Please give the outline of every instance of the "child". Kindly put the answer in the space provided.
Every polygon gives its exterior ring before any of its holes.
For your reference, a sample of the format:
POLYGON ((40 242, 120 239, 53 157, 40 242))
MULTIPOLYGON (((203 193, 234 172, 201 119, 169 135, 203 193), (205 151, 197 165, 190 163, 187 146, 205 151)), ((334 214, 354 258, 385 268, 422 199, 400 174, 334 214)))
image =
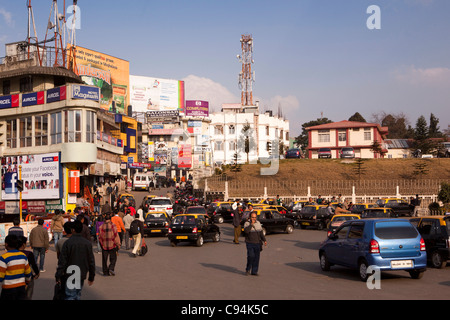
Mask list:
POLYGON ((0 300, 26 300, 26 285, 31 281, 31 270, 26 255, 18 250, 22 243, 16 235, 8 235, 5 239, 5 247, 7 252, 0 256, 0 283, 2 283, 2 291, 0 296, 0 300))

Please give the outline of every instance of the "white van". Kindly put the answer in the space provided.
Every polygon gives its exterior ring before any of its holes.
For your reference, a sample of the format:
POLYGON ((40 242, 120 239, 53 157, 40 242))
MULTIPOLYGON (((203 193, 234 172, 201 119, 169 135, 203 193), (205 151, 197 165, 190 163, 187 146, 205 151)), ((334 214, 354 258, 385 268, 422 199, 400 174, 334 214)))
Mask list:
POLYGON ((148 190, 149 188, 150 181, 153 179, 153 175, 145 174, 135 174, 133 178, 133 191, 138 190, 148 190))

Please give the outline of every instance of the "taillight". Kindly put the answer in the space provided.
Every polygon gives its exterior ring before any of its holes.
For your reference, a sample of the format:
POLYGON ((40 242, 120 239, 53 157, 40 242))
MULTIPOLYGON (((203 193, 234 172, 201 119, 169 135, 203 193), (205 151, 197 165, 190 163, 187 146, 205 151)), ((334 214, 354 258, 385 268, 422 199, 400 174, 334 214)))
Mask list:
POLYGON ((168 233, 172 233, 172 229, 170 227, 168 230, 168 233))
POLYGON ((421 238, 420 243, 420 251, 426 251, 426 247, 425 242, 423 239, 424 238, 421 238))
POLYGON ((166 221, 165 224, 166 227, 170 224, 166 221))
POLYGON ((380 253, 379 245, 377 241, 373 239, 370 242, 370 248, 369 253, 373 253, 372 254, 376 253, 380 253))
POLYGON ((172 210, 172 207, 167 207, 166 210, 172 210))
POLYGON ((333 232, 329 231, 327 233, 327 237, 329 237, 332 233, 333 232))
POLYGON ((192 231, 192 233, 197 233, 197 227, 194 227, 192 231))
POLYGON ((149 210, 155 210, 155 208, 154 207, 150 207, 149 210))

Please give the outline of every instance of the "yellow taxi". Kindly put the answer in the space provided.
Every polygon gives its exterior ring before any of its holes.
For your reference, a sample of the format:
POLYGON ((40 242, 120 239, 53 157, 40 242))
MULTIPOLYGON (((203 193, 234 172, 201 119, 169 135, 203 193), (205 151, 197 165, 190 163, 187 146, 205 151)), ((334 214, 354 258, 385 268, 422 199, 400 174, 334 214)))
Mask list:
POLYGON ((340 225, 346 221, 351 220, 356 220, 361 218, 358 214, 337 214, 333 216, 331 220, 328 224, 327 231, 327 236, 328 236, 337 229, 340 225))
POLYGON ((366 209, 379 207, 379 205, 375 203, 371 203, 360 202, 353 204, 350 210, 352 212, 350 213, 361 214, 362 211, 366 209))

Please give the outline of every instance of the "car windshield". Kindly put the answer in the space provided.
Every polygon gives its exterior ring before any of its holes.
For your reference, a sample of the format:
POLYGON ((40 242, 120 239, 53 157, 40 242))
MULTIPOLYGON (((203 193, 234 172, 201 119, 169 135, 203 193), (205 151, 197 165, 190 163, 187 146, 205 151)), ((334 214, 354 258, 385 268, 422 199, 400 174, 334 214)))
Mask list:
POLYGON ((167 205, 171 205, 171 203, 169 199, 152 199, 151 204, 153 206, 164 205, 162 206, 167 205))
POLYGON ((308 206, 302 208, 302 213, 316 213, 316 208, 314 207, 306 207, 308 206))
POLYGON ((146 216, 145 220, 147 221, 148 220, 165 220, 166 218, 165 214, 163 213, 150 213, 146 216))
POLYGON ((385 239, 402 239, 417 238, 418 233, 415 227, 410 223, 406 221, 405 222, 401 221, 396 222, 392 221, 387 221, 383 222, 377 222, 375 225, 375 234, 378 238, 385 239))
POLYGON ((193 225, 197 222, 195 222, 195 217, 193 216, 176 216, 174 220, 173 219, 173 224, 181 224, 186 225, 184 224, 193 225))
POLYGON ((368 218, 385 217, 389 217, 389 213, 381 210, 369 210, 367 211, 363 211, 361 215, 361 218, 368 218))
POLYGON ((202 207, 197 207, 199 208, 188 208, 186 211, 186 213, 197 213, 204 214, 206 213, 206 209, 202 207))
POLYGON ((340 216, 342 217, 338 217, 334 218, 332 222, 335 223, 340 223, 350 220, 356 220, 357 218, 358 217, 350 216, 340 216))

